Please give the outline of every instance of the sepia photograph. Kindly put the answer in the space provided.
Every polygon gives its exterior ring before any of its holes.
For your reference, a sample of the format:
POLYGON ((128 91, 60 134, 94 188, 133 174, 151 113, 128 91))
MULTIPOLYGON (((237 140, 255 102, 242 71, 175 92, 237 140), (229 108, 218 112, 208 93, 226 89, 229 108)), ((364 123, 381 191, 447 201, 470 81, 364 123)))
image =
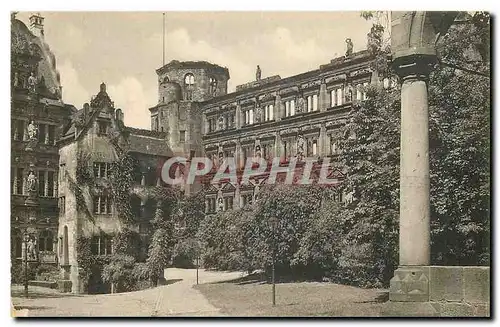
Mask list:
POLYGON ((154 317, 409 318, 490 318, 491 252, 491 138, 491 44, 492 14, 486 11, 26 11, 10 11, 10 142, 10 317, 154 317))

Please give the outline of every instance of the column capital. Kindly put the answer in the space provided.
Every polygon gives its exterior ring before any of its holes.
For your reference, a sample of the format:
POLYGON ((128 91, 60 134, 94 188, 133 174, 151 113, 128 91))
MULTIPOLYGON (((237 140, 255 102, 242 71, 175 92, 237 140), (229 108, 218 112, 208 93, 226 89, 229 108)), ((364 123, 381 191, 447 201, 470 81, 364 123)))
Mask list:
POLYGON ((408 80, 414 79, 419 80, 427 80, 434 66, 437 62, 437 56, 428 54, 413 54, 404 56, 393 59, 392 64, 391 62, 392 67, 396 73, 403 81, 408 80))

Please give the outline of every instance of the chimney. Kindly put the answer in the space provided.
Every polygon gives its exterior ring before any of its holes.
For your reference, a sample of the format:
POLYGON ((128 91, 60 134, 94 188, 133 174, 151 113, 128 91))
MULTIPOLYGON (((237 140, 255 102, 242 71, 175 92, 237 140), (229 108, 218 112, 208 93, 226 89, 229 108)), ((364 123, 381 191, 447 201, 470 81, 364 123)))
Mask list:
POLYGON ((83 107, 83 113, 85 123, 87 119, 88 118, 90 109, 89 109, 90 107, 88 103, 85 103, 83 107))
POLYGON ((35 14, 31 15, 29 19, 30 23, 30 29, 33 34, 38 37, 42 37, 43 39, 44 34, 44 30, 43 25, 44 17, 41 16, 39 12, 35 14))

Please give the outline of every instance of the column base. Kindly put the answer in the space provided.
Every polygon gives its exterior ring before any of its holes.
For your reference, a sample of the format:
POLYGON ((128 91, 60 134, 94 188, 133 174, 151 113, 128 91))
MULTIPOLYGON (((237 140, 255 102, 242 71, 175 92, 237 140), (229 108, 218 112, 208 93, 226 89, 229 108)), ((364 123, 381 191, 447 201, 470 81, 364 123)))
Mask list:
POLYGON ((385 303, 381 313, 384 316, 407 317, 430 317, 434 316, 449 317, 490 317, 490 267, 460 266, 400 266, 394 273, 394 277, 390 280, 389 302, 385 303))

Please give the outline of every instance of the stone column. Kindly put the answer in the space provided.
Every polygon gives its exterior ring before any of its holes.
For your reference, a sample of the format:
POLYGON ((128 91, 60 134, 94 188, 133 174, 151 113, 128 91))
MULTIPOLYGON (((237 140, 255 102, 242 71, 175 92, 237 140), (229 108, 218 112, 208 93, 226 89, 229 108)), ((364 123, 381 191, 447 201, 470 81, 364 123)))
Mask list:
POLYGON ((401 109, 400 194, 400 265, 408 266, 417 265, 428 265, 430 260, 430 217, 429 170, 428 105, 426 76, 411 70, 399 70, 402 79, 401 98, 401 109))
POLYGON ((318 153, 320 157, 324 157, 328 155, 325 148, 326 140, 326 128, 324 124, 322 122, 320 129, 318 147, 318 153))
POLYGON ((429 55, 408 55, 393 61, 393 66, 402 81, 401 98, 400 187, 400 215, 399 238, 399 268, 394 272, 394 276, 391 280, 389 297, 391 301, 410 302, 429 302, 429 289, 430 239, 429 144, 428 102, 427 81, 435 56, 429 55))
POLYGON ((282 117, 282 107, 281 98, 279 94, 276 94, 274 106, 274 120, 276 121, 280 121, 282 117))
POLYGON ((241 105, 238 103, 236 107, 235 120, 236 127, 238 130, 241 126, 242 116, 241 105))
POLYGON ((274 157, 280 157, 281 152, 282 154, 281 148, 282 144, 281 139, 281 137, 278 130, 275 134, 276 136, 275 135, 274 153, 274 157))
POLYGON ((318 105, 319 107, 319 111, 325 111, 328 107, 328 102, 329 104, 328 98, 328 94, 325 83, 322 83, 320 86, 319 98, 318 102, 319 101, 318 105))

